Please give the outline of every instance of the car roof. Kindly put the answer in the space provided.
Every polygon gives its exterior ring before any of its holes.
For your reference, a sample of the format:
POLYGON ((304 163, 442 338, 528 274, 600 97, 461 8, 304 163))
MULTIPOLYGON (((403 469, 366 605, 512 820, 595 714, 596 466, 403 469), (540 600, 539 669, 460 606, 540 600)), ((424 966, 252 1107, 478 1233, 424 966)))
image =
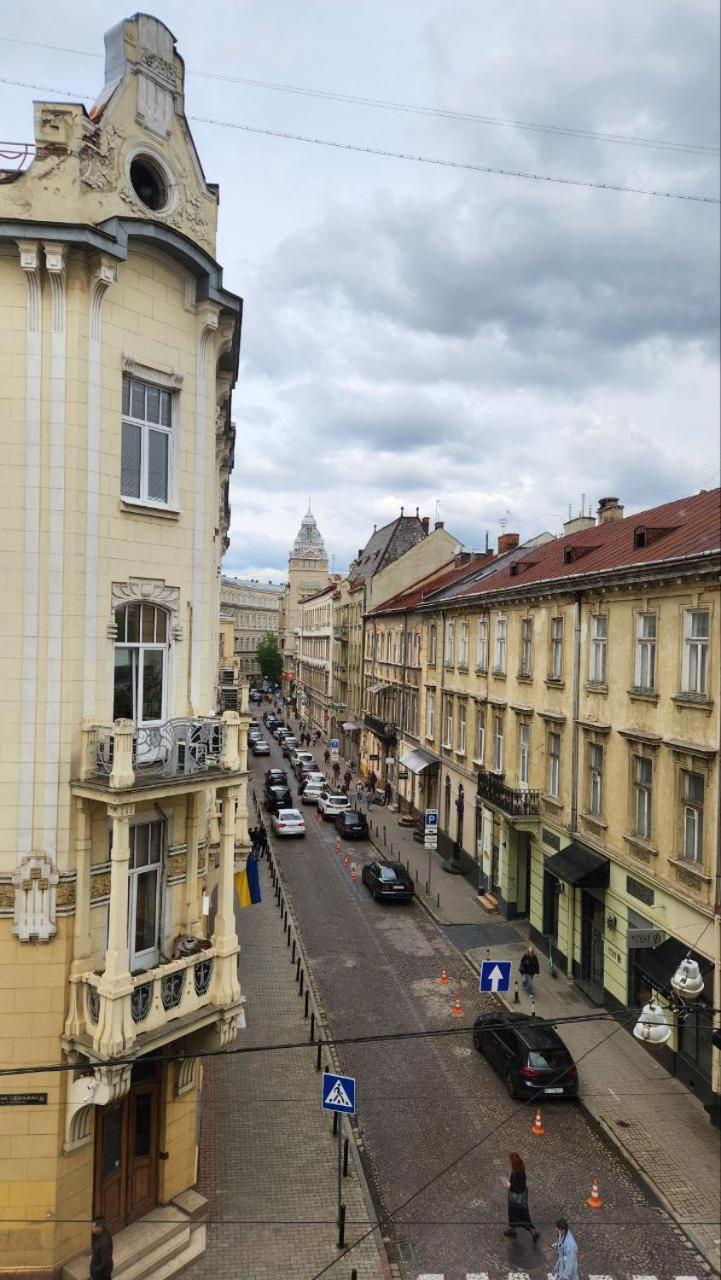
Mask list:
POLYGON ((303 818, 298 809, 292 808, 283 808, 285 809, 280 809, 277 816, 280 817, 290 815, 300 818, 303 818))

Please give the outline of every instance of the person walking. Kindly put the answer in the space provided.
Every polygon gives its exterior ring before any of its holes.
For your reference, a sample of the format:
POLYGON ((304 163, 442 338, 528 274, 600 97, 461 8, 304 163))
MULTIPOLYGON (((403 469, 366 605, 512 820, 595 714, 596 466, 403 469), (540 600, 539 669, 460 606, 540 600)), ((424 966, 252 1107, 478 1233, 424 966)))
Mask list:
POLYGON ((534 997, 533 978, 539 975, 540 969, 538 958, 533 947, 530 943, 520 960, 520 970, 523 989, 530 997, 534 997))
POLYGON ((346 769, 346 771, 344 774, 344 782, 347 789, 349 788, 352 780, 352 775, 350 769, 346 769))
POLYGON ((525 1166, 522 1158, 518 1152, 512 1152, 509 1156, 511 1167, 511 1171, 508 1187, 508 1228, 504 1231, 504 1235, 511 1238, 516 1238, 518 1228, 530 1232, 534 1245, 538 1240, 540 1235, 531 1220, 529 1211, 527 1181, 525 1166))
POLYGON ((332 769, 335 783, 337 786, 340 772, 340 765, 337 760, 333 762, 332 769))
POLYGON ((327 747, 324 752, 324 761, 327 766, 330 760, 330 752, 327 747))
POLYGON ((390 805, 392 798, 392 786, 389 779, 385 782, 384 790, 385 802, 386 806, 390 805))
POLYGON ((372 769, 368 779, 368 784, 374 793, 377 785, 377 776, 372 769))
POLYGON ((369 784, 366 790, 366 796, 367 812, 371 813, 373 809, 374 790, 369 784))
POLYGON ((363 793, 363 781, 359 778, 356 784, 356 809, 359 809, 362 801, 363 793))
POLYGON ((89 1274, 90 1280, 111 1280, 113 1269, 113 1240, 106 1221, 102 1216, 93 1219, 91 1227, 92 1238, 91 1247, 91 1257, 89 1274))
POLYGON ((571 1232, 567 1219, 560 1217, 556 1221, 557 1237, 551 1246, 556 1250, 557 1256, 552 1274, 555 1280, 578 1280, 577 1242, 571 1232))
POLYGON ((262 821, 260 826, 256 832, 256 837, 257 841, 256 848, 256 856, 263 857, 267 855, 268 849, 268 840, 267 829, 262 821))
POLYGON ((258 828, 249 828, 248 835, 250 846, 250 850, 251 856, 256 856, 257 852, 258 832, 258 828))

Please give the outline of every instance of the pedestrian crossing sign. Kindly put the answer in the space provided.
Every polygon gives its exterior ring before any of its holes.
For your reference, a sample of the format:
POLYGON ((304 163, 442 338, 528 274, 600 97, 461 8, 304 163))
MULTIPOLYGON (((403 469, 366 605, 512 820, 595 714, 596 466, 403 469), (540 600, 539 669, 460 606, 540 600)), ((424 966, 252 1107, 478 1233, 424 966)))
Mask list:
POLYGON ((323 1073, 322 1109, 347 1114, 355 1114, 356 1083, 355 1078, 329 1073, 323 1073))

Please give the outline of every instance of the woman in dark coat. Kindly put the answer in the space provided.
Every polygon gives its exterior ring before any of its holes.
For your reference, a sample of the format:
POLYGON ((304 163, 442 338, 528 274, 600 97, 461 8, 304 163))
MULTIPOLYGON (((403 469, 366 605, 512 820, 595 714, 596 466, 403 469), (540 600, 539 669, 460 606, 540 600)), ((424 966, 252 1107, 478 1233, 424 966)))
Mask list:
POLYGON ((514 1239, 519 1228, 531 1233, 534 1245, 541 1235, 536 1229, 530 1218, 526 1173, 523 1160, 519 1153, 515 1152, 509 1154, 511 1171, 508 1189, 508 1217, 509 1225, 503 1234, 514 1239))

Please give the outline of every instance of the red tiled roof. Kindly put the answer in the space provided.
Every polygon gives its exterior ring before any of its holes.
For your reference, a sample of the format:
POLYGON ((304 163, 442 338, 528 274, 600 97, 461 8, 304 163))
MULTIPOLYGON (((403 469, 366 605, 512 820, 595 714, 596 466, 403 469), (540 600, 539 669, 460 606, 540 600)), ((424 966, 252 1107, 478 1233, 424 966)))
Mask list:
MULTIPOLYGON (((497 570, 453 593, 454 600, 463 600, 507 590, 515 591, 528 585, 573 580, 708 555, 721 550, 721 489, 717 488, 637 513, 620 520, 611 521, 576 532, 536 547, 527 547, 524 556, 505 559, 497 570), (647 545, 635 546, 635 531, 643 527, 649 531, 647 545), (570 547, 571 557, 567 563, 564 557, 570 547)), ((437 588, 432 592, 434 600, 442 603, 443 588, 437 588)))
POLYGON ((454 563, 451 567, 444 567, 429 575, 415 586, 383 603, 375 609, 369 612, 367 616, 376 616, 400 612, 412 608, 421 603, 425 596, 447 587, 470 573, 474 572, 483 564, 493 560, 493 552, 474 553, 461 564, 454 563))

